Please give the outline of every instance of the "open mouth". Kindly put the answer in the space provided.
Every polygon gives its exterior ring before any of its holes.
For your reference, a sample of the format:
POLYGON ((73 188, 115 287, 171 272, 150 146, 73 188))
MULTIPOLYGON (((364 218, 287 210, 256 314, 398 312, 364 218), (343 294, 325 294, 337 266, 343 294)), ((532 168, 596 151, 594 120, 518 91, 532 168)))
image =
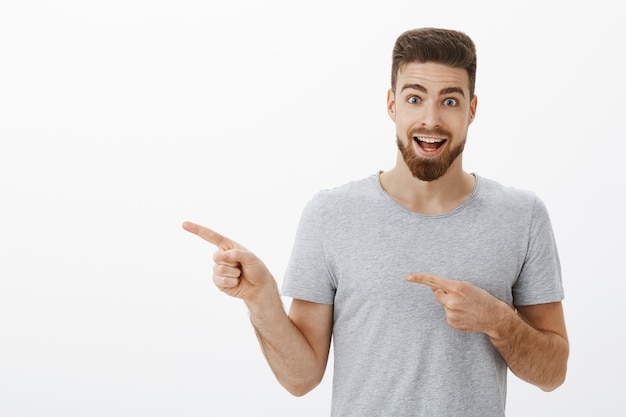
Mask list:
POLYGON ((413 139, 421 150, 426 153, 434 152, 438 150, 447 140, 442 138, 429 137, 419 136, 413 136, 413 139))

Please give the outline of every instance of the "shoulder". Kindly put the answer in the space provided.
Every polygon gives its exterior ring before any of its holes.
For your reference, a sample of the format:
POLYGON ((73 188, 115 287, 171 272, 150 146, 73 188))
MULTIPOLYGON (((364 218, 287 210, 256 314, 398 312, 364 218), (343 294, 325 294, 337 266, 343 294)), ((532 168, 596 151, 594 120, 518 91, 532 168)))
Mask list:
POLYGON ((549 221, 548 209, 540 197, 534 191, 504 185, 498 182, 482 177, 478 177, 478 185, 475 198, 471 205, 480 213, 490 219, 491 222, 500 224, 504 227, 511 227, 516 225, 526 228, 533 224, 538 225, 549 221))
POLYGON ((536 193, 530 190, 504 185, 496 181, 483 177, 477 176, 478 182, 477 199, 484 200, 490 204, 504 209, 511 210, 521 209, 522 210, 532 210, 538 205, 543 207, 543 203, 536 193))
POLYGON ((379 198, 381 194, 378 179, 378 173, 364 178, 356 180, 331 188, 318 191, 308 203, 309 206, 320 207, 330 207, 335 208, 338 206, 348 206, 352 203, 360 204, 364 201, 379 198))
POLYGON ((302 213, 302 221, 318 227, 323 224, 330 228, 346 228, 348 223, 354 222, 375 211, 381 210, 384 205, 380 203, 385 200, 384 194, 381 190, 377 173, 368 177, 356 180, 331 188, 320 190, 311 198, 305 206, 302 213))

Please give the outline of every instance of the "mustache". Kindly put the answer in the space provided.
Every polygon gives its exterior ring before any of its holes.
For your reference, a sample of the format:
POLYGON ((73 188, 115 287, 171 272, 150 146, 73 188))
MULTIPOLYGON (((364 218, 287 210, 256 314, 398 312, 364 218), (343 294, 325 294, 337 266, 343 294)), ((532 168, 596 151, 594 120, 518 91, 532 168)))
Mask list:
POLYGON ((416 136, 427 136, 442 137, 448 139, 453 135, 447 130, 442 128, 436 128, 432 129, 420 127, 418 128, 413 128, 408 131, 408 138, 412 138, 416 136))

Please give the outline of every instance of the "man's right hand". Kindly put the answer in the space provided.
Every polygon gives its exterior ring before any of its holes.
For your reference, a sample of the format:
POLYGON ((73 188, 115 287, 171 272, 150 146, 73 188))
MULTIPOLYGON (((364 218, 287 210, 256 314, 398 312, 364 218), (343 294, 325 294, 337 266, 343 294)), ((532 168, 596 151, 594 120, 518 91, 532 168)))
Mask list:
POLYGON ((228 295, 248 301, 254 301, 262 291, 271 288, 271 291, 276 291, 276 282, 263 262, 255 255, 240 244, 206 227, 190 222, 183 222, 183 229, 200 237, 206 241, 220 248, 213 256, 214 263, 213 270, 213 282, 220 290, 228 295))
POLYGON ((285 313, 276 282, 262 261, 252 253, 239 244, 208 228, 186 221, 182 226, 185 230, 198 236, 221 249, 214 254, 213 280, 216 286, 226 294, 243 299, 250 311, 250 319, 267 360, 278 380, 288 391, 297 396, 303 395, 319 384, 323 377, 327 365, 331 341, 333 321, 333 305, 316 303, 296 299, 292 300, 289 316, 285 313))

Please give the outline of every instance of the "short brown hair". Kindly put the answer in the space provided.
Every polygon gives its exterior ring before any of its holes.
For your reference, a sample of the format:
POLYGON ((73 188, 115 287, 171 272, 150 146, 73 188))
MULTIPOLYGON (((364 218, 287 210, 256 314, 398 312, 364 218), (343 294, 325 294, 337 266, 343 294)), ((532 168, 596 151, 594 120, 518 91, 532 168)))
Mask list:
POLYGON ((423 63, 430 62, 440 63, 455 68, 466 68, 469 80, 469 89, 470 97, 474 97, 477 61, 476 48, 470 37, 463 32, 452 30, 436 28, 420 28, 407 31, 401 34, 397 39, 393 49, 392 60, 391 89, 395 91, 397 76, 398 72, 407 64, 413 62, 419 62, 423 63))

